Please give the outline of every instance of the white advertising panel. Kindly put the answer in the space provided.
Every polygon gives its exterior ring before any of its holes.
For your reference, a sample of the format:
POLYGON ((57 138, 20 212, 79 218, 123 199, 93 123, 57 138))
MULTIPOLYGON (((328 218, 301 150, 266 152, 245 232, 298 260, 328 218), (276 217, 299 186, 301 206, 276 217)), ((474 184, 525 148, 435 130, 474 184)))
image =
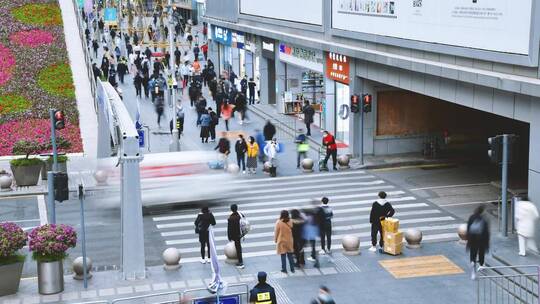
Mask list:
POLYGON ((323 0, 270 0, 240 0, 240 13, 243 14, 252 15, 270 18, 317 25, 322 25, 323 16, 322 7, 323 0))
POLYGON ((492 51, 528 55, 529 53, 532 10, 532 0, 332 0, 332 27, 337 29, 412 40, 492 51))

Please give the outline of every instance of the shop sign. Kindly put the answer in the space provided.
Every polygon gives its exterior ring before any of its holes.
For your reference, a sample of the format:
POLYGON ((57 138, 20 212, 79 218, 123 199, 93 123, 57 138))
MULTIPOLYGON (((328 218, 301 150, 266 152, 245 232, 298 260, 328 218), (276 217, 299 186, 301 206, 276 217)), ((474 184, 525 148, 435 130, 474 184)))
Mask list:
POLYGON ((245 37, 243 32, 230 31, 232 32, 232 42, 231 46, 240 49, 244 49, 245 43, 245 37))
POLYGON ((337 53, 329 52, 326 58, 326 74, 327 78, 346 84, 349 84, 350 80, 349 76, 350 66, 349 59, 347 56, 343 55, 337 53))
POLYGON ((266 58, 273 59, 274 59, 275 55, 275 45, 274 40, 267 39, 263 38, 262 41, 262 56, 266 58))
POLYGON ((232 31, 229 29, 217 26, 214 26, 213 35, 213 40, 217 42, 227 46, 231 46, 232 40, 232 31))
POLYGON ((288 45, 280 42, 279 53, 280 60, 293 64, 297 65, 322 73, 323 71, 323 59, 322 52, 317 51, 300 47, 288 45))

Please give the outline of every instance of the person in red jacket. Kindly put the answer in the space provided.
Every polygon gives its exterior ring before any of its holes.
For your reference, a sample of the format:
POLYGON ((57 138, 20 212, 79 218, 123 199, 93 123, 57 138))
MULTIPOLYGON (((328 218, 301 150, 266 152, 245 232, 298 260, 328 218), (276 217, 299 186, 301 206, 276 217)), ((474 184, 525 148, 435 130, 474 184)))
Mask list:
POLYGON ((327 164, 330 157, 332 157, 333 165, 333 170, 337 170, 337 145, 334 136, 329 133, 328 131, 324 131, 323 134, 323 139, 322 143, 326 148, 326 156, 324 160, 324 166, 327 167, 327 164))

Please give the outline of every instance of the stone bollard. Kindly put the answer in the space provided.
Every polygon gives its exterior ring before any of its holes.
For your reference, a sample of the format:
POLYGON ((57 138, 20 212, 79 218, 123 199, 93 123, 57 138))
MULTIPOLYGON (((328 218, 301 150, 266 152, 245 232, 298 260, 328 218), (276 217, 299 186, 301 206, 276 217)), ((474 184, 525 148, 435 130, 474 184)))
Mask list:
POLYGON ((348 169, 350 168, 349 163, 350 163, 350 159, 349 155, 340 155, 338 158, 338 162, 340 170, 341 169, 348 169))
POLYGON ((342 246, 344 250, 342 254, 351 256, 355 255, 359 255, 360 253, 360 248, 359 250, 360 242, 359 237, 358 237, 351 235, 345 235, 342 239, 342 246))
POLYGON ((12 187, 11 189, 12 183, 13 181, 11 176, 6 172, 2 170, 1 172, 0 170, 0 191, 4 192, 8 191, 12 191, 12 187))
POLYGON ((313 168, 314 164, 313 160, 309 158, 306 158, 302 160, 301 165, 304 173, 309 173, 313 172, 313 168))
POLYGON ((180 254, 179 250, 175 248, 167 248, 163 253, 162 255, 164 263, 164 269, 167 270, 176 270, 180 268, 181 267, 180 262, 181 257, 180 254))
MULTIPOLYGON (((84 278, 83 257, 78 257, 73 261, 72 268, 74 273, 73 275, 73 279, 78 280, 83 280, 84 278)), ((92 276, 91 272, 90 272, 92 268, 92 261, 90 258, 86 257, 87 279, 90 279, 92 276)))
POLYGON ((462 224, 458 227, 458 231, 457 232, 460 239, 459 242, 461 244, 466 244, 467 242, 467 224, 462 224))
POLYGON ((238 262, 237 254, 234 242, 230 242, 224 246, 224 251, 226 258, 225 262, 229 264, 237 264, 238 262))
POLYGON ((407 248, 416 249, 421 247, 420 243, 421 243, 423 235, 421 231, 417 229, 413 228, 406 230, 405 234, 405 238, 407 242, 407 248))
POLYGON ((94 173, 94 177, 97 183, 97 185, 106 185, 107 183, 108 175, 107 171, 102 170, 98 170, 94 173))
POLYGON ((228 164, 227 168, 227 172, 233 174, 238 174, 240 171, 240 167, 236 164, 228 164))

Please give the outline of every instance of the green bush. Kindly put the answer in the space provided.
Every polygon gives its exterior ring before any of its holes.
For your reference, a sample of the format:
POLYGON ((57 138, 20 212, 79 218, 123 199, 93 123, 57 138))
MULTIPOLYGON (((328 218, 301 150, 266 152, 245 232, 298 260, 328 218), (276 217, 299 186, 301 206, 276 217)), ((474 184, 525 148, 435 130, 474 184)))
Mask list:
MULTIPOLYGON (((68 157, 65 155, 58 155, 57 158, 57 162, 60 163, 64 163, 68 161, 68 157)), ((47 163, 50 164, 54 163, 53 162, 53 157, 51 156, 49 156, 48 160, 47 158, 47 163)))
POLYGON ((44 145, 39 143, 38 141, 32 140, 19 140, 13 145, 12 152, 15 155, 25 155, 25 159, 28 159, 31 154, 36 154, 40 152, 45 149, 44 145))
POLYGON ((42 160, 41 160, 38 158, 21 158, 17 159, 14 159, 10 161, 10 164, 14 166, 14 167, 27 166, 39 165, 42 164, 42 160))

